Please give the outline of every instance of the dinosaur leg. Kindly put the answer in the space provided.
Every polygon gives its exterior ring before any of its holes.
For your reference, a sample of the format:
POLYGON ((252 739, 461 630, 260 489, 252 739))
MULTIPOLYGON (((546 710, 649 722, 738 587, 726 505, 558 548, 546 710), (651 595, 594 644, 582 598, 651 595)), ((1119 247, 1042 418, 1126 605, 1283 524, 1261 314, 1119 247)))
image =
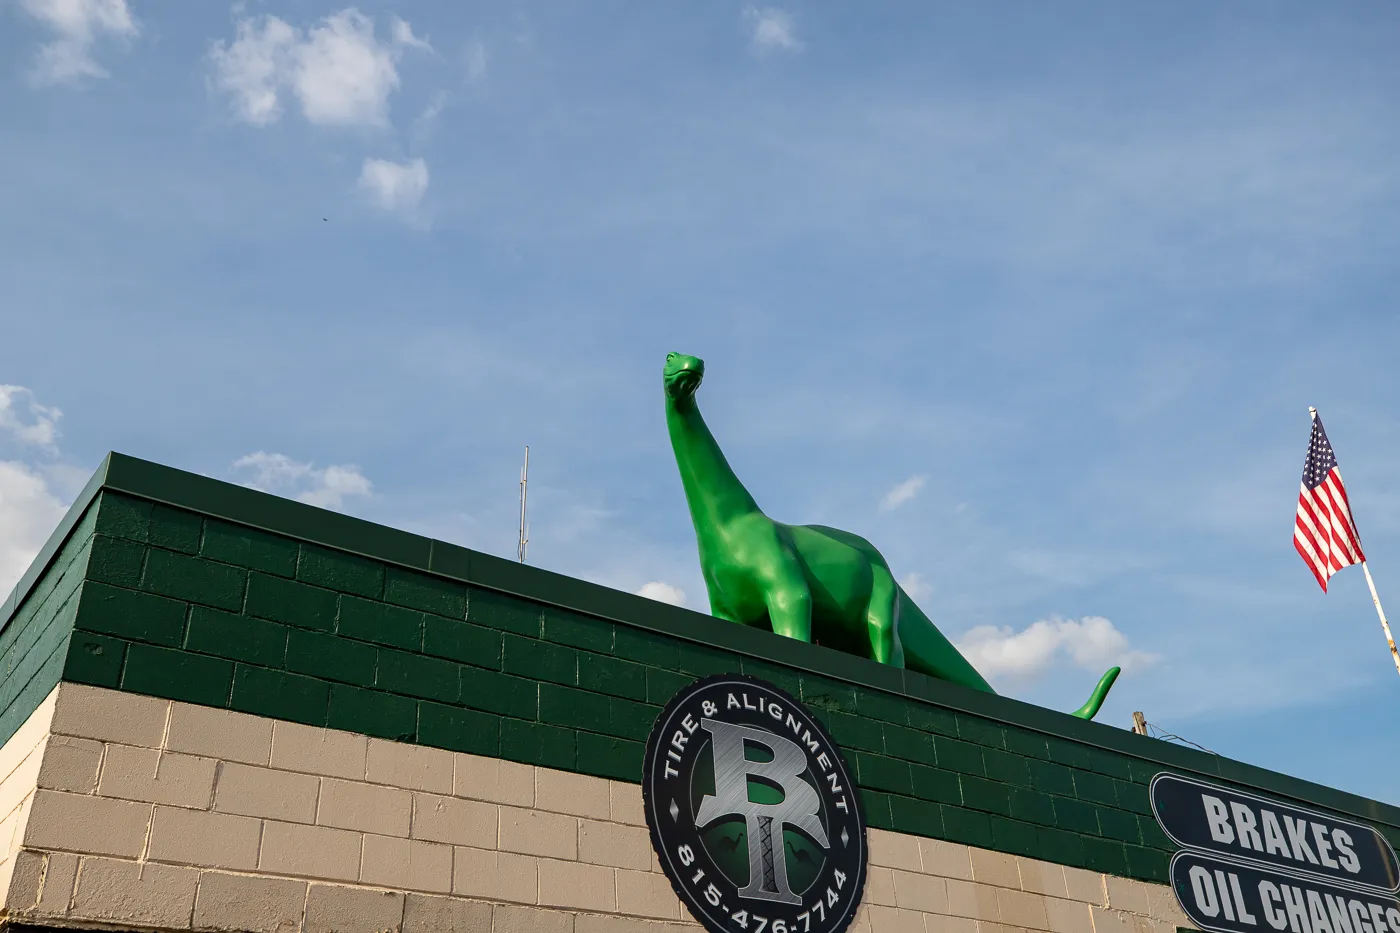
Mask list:
POLYGON ((897 626, 899 606, 897 585, 888 569, 875 563, 872 567, 872 589, 867 611, 867 622, 871 648, 871 657, 878 662, 902 668, 904 664, 904 653, 897 626))
POLYGON ((737 623, 741 622, 737 615, 730 610, 722 595, 722 590, 718 583, 707 573, 704 573, 704 580, 706 587, 706 591, 711 610, 711 615, 722 620, 737 623))
POLYGON ((811 619, 812 601, 807 581, 796 561, 785 554, 764 576, 764 599, 774 633, 811 643, 811 619))
POLYGON ((712 597, 710 602, 711 608, 711 615, 722 620, 738 623, 741 621, 712 597))

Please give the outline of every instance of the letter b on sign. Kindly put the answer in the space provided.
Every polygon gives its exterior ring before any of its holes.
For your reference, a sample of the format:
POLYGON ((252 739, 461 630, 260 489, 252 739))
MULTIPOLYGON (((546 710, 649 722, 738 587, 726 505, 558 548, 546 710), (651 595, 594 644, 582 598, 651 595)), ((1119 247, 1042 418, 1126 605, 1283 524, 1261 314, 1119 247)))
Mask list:
POLYGON ((1230 823, 1229 811, 1224 801, 1216 797, 1206 794, 1202 794, 1201 798, 1205 808, 1210 833, 1214 841, 1224 844, 1231 844, 1234 840, 1234 833, 1230 823))

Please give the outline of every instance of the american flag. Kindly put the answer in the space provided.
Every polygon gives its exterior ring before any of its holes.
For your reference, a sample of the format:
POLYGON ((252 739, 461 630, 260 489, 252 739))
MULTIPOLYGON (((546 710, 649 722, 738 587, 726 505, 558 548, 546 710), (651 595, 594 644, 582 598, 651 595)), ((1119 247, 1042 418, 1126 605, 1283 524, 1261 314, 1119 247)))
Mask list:
POLYGON ((1336 458, 1319 417, 1314 414, 1310 443, 1302 476, 1294 539, 1295 547, 1314 574, 1325 593, 1330 576, 1346 566, 1365 561, 1336 458))

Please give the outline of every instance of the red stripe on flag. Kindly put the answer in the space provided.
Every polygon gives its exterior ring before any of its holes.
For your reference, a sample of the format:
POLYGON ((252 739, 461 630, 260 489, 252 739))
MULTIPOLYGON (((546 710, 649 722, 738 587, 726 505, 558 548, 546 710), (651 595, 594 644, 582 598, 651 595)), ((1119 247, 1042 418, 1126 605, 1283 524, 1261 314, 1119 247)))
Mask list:
POLYGON ((1312 556, 1306 551, 1302 543, 1295 537, 1294 542, 1295 548, 1313 573, 1319 584, 1325 593, 1327 590, 1327 580, 1331 573, 1324 575, 1320 570, 1318 565, 1314 563, 1312 556))
POLYGON ((1300 494, 1295 523, 1294 547, 1314 574, 1325 593, 1330 576, 1345 567, 1365 560, 1351 512, 1349 501, 1338 469, 1334 466, 1319 485, 1310 490, 1300 483, 1300 494))

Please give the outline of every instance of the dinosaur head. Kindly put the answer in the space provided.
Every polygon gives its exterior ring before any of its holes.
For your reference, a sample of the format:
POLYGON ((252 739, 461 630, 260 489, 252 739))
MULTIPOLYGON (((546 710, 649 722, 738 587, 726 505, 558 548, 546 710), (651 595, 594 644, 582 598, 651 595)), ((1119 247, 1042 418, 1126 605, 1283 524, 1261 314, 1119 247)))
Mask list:
POLYGON ((691 399, 701 383, 704 373, 704 362, 700 358, 672 352, 668 354, 663 372, 663 382, 667 397, 676 402, 691 399))

